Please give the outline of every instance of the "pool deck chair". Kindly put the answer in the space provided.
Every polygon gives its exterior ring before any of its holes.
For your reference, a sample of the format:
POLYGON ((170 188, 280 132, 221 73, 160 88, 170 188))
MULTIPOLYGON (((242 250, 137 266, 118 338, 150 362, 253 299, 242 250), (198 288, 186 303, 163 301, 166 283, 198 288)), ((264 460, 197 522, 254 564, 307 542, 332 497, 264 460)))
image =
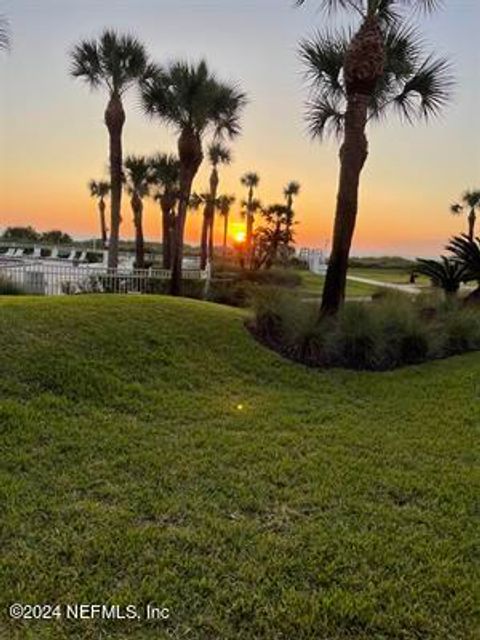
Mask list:
POLYGON ((82 251, 78 259, 79 262, 85 262, 86 260, 87 253, 86 251, 82 251))
POLYGON ((24 249, 22 248, 20 248, 15 251, 14 257, 19 258, 17 257, 22 257, 24 253, 24 249))
POLYGON ((16 250, 15 248, 9 248, 5 254, 4 253, 3 257, 10 258, 15 256, 16 250))
POLYGON ((35 259, 37 259, 41 258, 41 247, 37 247, 37 245, 34 249, 33 253, 31 257, 35 259))
POLYGON ((76 248, 75 250, 71 250, 71 251, 67 258, 68 261, 73 261, 75 258, 77 252, 76 248))
POLYGON ((54 247, 51 252, 51 255, 49 256, 51 259, 55 259, 58 258, 58 248, 56 247, 54 247))

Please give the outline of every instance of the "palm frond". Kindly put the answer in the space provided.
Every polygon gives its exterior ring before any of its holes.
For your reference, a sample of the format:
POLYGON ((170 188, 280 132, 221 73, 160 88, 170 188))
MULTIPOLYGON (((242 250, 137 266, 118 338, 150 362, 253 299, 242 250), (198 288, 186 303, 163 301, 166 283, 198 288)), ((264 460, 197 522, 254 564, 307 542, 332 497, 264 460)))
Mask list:
POLYGON ((435 286, 440 286, 446 293, 453 293, 457 292, 462 282, 468 280, 468 269, 466 265, 456 260, 442 256, 440 261, 423 259, 417 259, 415 270, 417 273, 422 274, 430 278, 435 286))
POLYGON ((152 169, 150 161, 146 156, 129 155, 125 158, 124 165, 125 182, 127 191, 131 194, 136 193, 141 197, 147 196, 150 190, 150 186, 153 181, 152 169))
POLYGON ((313 88, 321 92, 327 92, 331 96, 345 96, 345 89, 343 83, 342 73, 346 51, 348 47, 349 38, 346 32, 328 33, 323 34, 318 31, 311 39, 302 41, 299 50, 300 58, 306 68, 306 77, 310 82, 313 88))
POLYGON ((445 58, 435 59, 430 55, 416 70, 412 76, 406 81, 401 92, 394 99, 394 104, 409 123, 418 118, 430 119, 430 117, 437 116, 441 110, 450 101, 453 85, 453 78, 451 74, 451 66, 445 58))
POLYGON ((232 159, 231 151, 225 146, 220 142, 213 142, 208 149, 208 155, 210 163, 214 166, 221 164, 227 165, 231 163, 232 159))
POLYGON ((345 112, 341 110, 339 101, 332 97, 320 96, 315 100, 308 101, 306 107, 306 117, 309 134, 314 138, 322 139, 329 136, 339 138, 343 131, 345 112))
POLYGON ((9 51, 11 44, 11 39, 10 26, 8 21, 6 17, 0 14, 0 50, 9 51))
POLYGON ((455 256, 455 259, 462 263, 466 269, 466 281, 471 281, 475 280, 480 282, 480 238, 471 239, 465 234, 453 237, 450 241, 446 248, 450 252, 455 256))

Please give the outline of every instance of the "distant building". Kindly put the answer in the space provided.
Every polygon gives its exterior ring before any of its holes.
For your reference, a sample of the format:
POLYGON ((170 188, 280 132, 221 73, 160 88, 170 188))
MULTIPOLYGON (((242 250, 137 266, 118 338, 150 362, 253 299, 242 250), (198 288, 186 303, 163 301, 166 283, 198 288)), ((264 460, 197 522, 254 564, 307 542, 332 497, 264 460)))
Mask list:
POLYGON ((318 249, 304 248, 300 248, 297 253, 297 257, 308 265, 308 269, 312 272, 316 274, 325 274, 327 269, 327 265, 324 253, 322 250, 318 249))

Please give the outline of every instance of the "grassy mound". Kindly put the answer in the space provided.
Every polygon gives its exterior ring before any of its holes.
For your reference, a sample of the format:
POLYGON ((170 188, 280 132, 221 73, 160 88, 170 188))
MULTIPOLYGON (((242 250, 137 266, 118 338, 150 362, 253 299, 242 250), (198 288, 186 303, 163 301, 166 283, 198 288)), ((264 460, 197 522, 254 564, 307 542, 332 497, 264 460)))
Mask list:
POLYGON ((0 380, 2 547, 0 570, 1 618, 0 637, 25 640, 121 638, 265 639, 469 639, 475 636, 474 621, 475 456, 476 428, 480 420, 477 354, 384 374, 312 371, 286 361, 255 343, 244 328, 241 311, 205 303, 165 298, 90 296, 58 299, 4 298, 0 303, 0 342, 3 374, 0 380), (100 603, 145 605, 149 601, 170 608, 170 621, 7 621, 5 614, 7 603, 100 603))

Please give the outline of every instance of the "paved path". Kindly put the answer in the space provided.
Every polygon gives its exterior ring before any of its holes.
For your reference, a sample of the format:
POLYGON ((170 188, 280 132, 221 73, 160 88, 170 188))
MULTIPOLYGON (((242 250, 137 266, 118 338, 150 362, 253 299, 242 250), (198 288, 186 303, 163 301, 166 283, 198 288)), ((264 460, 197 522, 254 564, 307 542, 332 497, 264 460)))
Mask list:
POLYGON ((379 287, 387 288, 396 290, 412 294, 420 294, 420 289, 414 285, 402 284, 397 284, 388 282, 384 282, 362 277, 354 276, 347 276, 347 279, 353 281, 379 287))

